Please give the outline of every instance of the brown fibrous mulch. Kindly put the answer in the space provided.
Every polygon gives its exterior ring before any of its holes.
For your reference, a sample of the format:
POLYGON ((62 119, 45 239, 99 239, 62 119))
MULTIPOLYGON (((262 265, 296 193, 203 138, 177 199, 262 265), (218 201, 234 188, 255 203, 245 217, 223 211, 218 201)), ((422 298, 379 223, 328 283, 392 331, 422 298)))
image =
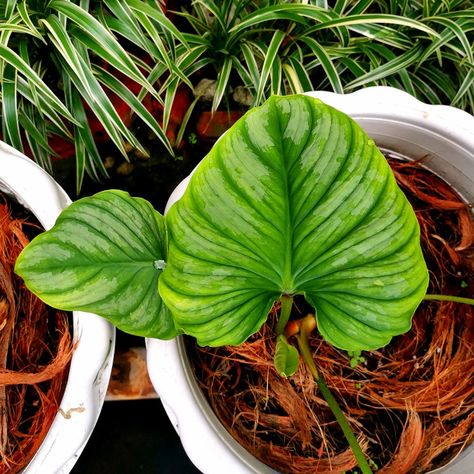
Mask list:
MULTIPOLYGON (((471 305, 448 302, 425 301, 420 305, 413 319, 412 329, 405 335, 395 337, 389 345, 379 350, 362 354, 365 360, 351 369, 348 354, 333 347, 316 334, 310 340, 316 364, 346 415, 375 471, 386 474, 424 473, 444 464, 458 455, 474 438, 474 309, 471 305)), ((239 347, 199 348, 187 341, 196 376, 215 413, 233 437, 260 460, 283 473, 324 473, 356 470, 357 464, 332 414, 308 371, 301 362, 296 375, 286 379, 278 375, 273 364, 275 345, 273 326, 278 308, 274 309, 267 322, 259 332, 239 347)), ((422 245, 430 273, 429 293, 472 297, 474 288, 474 226, 471 209, 448 184, 418 163, 389 159, 398 182, 412 204, 420 223, 422 245)), ((301 317, 312 309, 299 302, 301 317)))
POLYGON ((10 204, 3 196, 0 202, 0 473, 16 473, 23 469, 32 458, 43 441, 57 413, 68 373, 68 366, 72 352, 72 339, 69 319, 67 314, 49 308, 27 290, 20 278, 14 274, 14 265, 17 257, 29 240, 25 229, 34 230, 38 225, 30 222, 31 218, 21 210, 22 217, 13 216, 10 204))

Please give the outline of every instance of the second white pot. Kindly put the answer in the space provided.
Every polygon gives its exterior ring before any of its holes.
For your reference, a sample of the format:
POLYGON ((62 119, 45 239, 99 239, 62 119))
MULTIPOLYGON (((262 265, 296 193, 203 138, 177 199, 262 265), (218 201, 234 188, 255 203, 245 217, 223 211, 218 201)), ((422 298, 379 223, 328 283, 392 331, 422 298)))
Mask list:
MULTIPOLYGON (((474 202, 474 117, 453 107, 426 105, 400 90, 384 87, 374 87, 361 90, 352 94, 342 95, 326 92, 315 92, 309 94, 353 117, 375 141, 377 145, 385 150, 414 158, 425 158, 423 163, 451 184, 469 202, 474 202)), ((244 450, 228 433, 212 411, 194 378, 182 338, 172 341, 147 340, 147 360, 149 373, 153 384, 161 399, 169 417, 180 436, 183 446, 191 460, 205 474, 229 474, 258 473, 267 474, 275 472, 244 450)), ((459 456, 446 466, 436 471, 445 474, 472 474, 474 464, 474 445, 471 445, 459 456)), ((188 182, 188 177, 174 191, 168 203, 167 209, 182 196, 188 182)))

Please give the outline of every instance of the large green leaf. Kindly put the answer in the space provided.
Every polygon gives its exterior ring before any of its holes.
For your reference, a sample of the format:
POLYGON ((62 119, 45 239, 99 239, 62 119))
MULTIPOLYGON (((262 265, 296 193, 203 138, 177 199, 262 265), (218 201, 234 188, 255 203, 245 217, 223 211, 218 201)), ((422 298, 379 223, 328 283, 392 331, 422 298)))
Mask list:
POLYGON ((167 339, 176 335, 173 322, 157 291, 157 285, 163 268, 166 255, 166 233, 164 219, 146 200, 131 197, 123 191, 104 191, 92 197, 81 199, 64 210, 51 230, 38 236, 26 247, 17 260, 15 271, 22 277, 29 288, 51 306, 67 310, 79 310, 90 311, 105 317, 122 330, 134 334, 167 339))
POLYGON ((275 300, 281 296, 302 294, 316 309, 319 330, 330 343, 345 350, 369 350, 388 344, 391 337, 409 330, 412 316, 427 289, 428 275, 419 244, 419 227, 413 210, 398 187, 386 161, 373 142, 352 119, 319 101, 305 96, 271 97, 264 105, 249 112, 220 140, 194 173, 183 196, 170 210, 166 217, 169 236, 168 263, 159 282, 159 290, 179 329, 197 338, 199 343, 208 345, 239 344, 260 328, 275 300))

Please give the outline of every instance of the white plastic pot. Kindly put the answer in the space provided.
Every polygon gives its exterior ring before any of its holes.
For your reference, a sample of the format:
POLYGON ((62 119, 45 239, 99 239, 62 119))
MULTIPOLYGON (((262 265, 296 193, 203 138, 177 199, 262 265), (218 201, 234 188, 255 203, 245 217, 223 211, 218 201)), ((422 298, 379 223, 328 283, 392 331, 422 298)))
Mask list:
MULTIPOLYGON (((31 474, 69 473, 77 460, 92 432, 103 404, 111 372, 115 343, 115 330, 109 323, 95 315, 81 312, 73 312, 73 335, 76 345, 71 361, 66 388, 58 412, 46 437, 34 457, 23 472, 31 474)), ((6 144, 0 141, 0 190, 12 196, 21 204, 33 213, 45 229, 51 228, 62 209, 71 203, 65 192, 48 174, 32 161, 6 144)))
MULTIPOLYGON (((474 202, 474 117, 453 107, 426 105, 404 92, 389 87, 371 87, 351 94, 341 95, 328 92, 313 92, 308 95, 318 98, 353 117, 375 141, 380 148, 414 158, 425 157, 423 164, 445 179, 469 202, 474 202)), ((247 452, 230 436, 212 411, 194 378, 187 356, 182 338, 171 341, 147 340, 147 359, 149 374, 154 385, 191 461, 205 474, 215 474, 271 473, 275 472, 247 452)), ((447 474, 472 474, 474 470, 474 446, 472 443, 461 455, 436 472, 447 474)), ((180 198, 188 183, 188 177, 176 189, 171 196, 167 208, 180 198)))

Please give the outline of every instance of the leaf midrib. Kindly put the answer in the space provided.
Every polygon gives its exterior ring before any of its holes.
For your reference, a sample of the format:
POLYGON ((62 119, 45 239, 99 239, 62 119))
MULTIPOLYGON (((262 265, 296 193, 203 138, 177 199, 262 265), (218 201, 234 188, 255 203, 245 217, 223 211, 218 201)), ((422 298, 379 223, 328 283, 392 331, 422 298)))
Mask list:
MULTIPOLYGON (((147 265, 143 265, 145 264, 149 265, 158 272, 162 272, 163 270, 156 269, 154 266, 154 262, 160 258, 158 258, 151 260, 121 261, 116 261, 98 262, 91 261, 86 263, 84 262, 79 262, 76 264, 74 264, 74 268, 78 268, 95 267, 100 266, 100 268, 120 265, 121 266, 134 267, 138 267, 142 268, 147 265)), ((53 270, 60 268, 64 268, 64 264, 50 265, 52 264, 48 263, 46 268, 53 270)))
POLYGON ((292 224, 293 220, 292 215, 290 199, 290 187, 288 177, 288 167, 286 162, 286 158, 284 150, 282 125, 280 115, 276 109, 276 106, 273 102, 273 112, 277 118, 275 121, 279 129, 279 145, 280 151, 279 155, 281 159, 282 179, 282 189, 284 208, 283 213, 286 218, 282 236, 287 236, 285 250, 281 290, 283 294, 293 295, 294 291, 294 281, 292 269, 293 251, 293 234, 294 230, 292 224))

